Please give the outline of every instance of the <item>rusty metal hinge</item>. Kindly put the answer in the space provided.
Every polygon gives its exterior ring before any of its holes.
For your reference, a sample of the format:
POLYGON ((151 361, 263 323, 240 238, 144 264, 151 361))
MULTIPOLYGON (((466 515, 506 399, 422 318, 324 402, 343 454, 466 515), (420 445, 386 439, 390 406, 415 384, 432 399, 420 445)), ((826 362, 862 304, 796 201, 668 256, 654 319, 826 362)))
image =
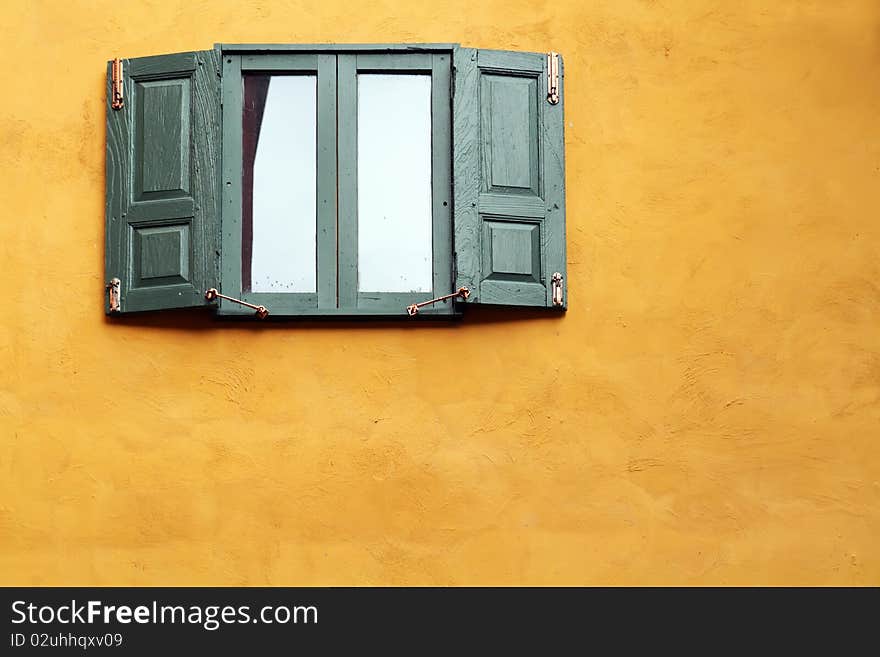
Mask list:
POLYGON ((117 57, 113 61, 111 67, 111 109, 118 110, 122 109, 124 105, 123 92, 123 67, 121 59, 117 57))
POLYGON ((552 302, 554 306, 563 306, 563 277, 561 273, 555 272, 552 276, 551 280, 552 290, 552 302))
POLYGON ((554 105, 559 103, 560 98, 559 91, 559 54, 552 51, 547 54, 547 99, 549 103, 554 105))
POLYGON ((108 291, 109 299, 109 306, 110 312, 120 312, 120 298, 121 282, 119 278, 113 277, 104 288, 108 291))
POLYGON ((445 295, 426 301, 410 305, 406 308, 407 312, 410 316, 414 316, 418 314, 419 308, 456 297, 460 297, 466 300, 470 295, 470 290, 466 287, 460 287, 459 289, 452 293, 445 295))
POLYGON ((220 293, 214 288, 210 288, 205 293, 205 300, 212 301, 218 298, 224 299, 231 302, 239 304, 254 310, 257 317, 264 319, 269 315, 269 311, 265 306, 252 304, 236 298, 230 297, 220 293))

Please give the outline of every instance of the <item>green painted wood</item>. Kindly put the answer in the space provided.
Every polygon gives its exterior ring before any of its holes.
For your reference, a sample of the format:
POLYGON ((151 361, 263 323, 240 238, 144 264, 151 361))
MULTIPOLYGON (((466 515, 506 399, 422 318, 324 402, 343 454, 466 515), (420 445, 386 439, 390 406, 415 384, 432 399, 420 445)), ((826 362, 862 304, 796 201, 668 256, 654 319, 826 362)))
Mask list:
POLYGON ((493 221, 486 219, 483 224, 485 233, 484 246, 487 256, 488 265, 495 276, 502 278, 508 275, 527 278, 536 283, 540 283, 540 232, 538 223, 506 222, 493 221))
MULTIPOLYGON (((222 59, 222 135, 221 206, 221 272, 219 290, 230 296, 240 295, 242 290, 241 258, 242 248, 242 161, 243 157, 242 138, 243 85, 241 77, 241 56, 223 54, 222 59)), ((239 305, 220 300, 218 310, 220 314, 237 315, 253 315, 239 305)))
POLYGON ((358 233, 357 164, 357 55, 340 54, 337 59, 338 83, 337 130, 338 152, 338 308, 356 308, 358 304, 358 261, 357 238, 358 233))
POLYGON ((190 251, 190 225, 186 224, 182 226, 163 226, 135 228, 132 253, 133 261, 133 273, 135 277, 135 287, 140 288, 159 285, 184 284, 189 281, 190 251))
MULTIPOLYGON (((348 323, 365 322, 378 319, 395 321, 402 325, 419 322, 424 320, 435 321, 440 320, 447 321, 454 318, 460 318, 463 314, 459 308, 448 312, 436 312, 430 311, 426 308, 420 310, 416 316, 412 317, 405 312, 400 312, 400 306, 391 305, 384 300, 376 307, 371 307, 367 301, 364 306, 356 308, 337 308, 321 309, 312 307, 284 313, 275 313, 271 312, 265 322, 294 322, 298 320, 335 322, 344 321, 348 323)), ((229 314, 231 313, 218 314, 218 319, 252 321, 261 321, 252 312, 248 313, 229 314)), ((407 301, 406 306, 413 302, 407 301)))
POLYGON ((358 73, 376 73, 400 71, 431 73, 433 66, 433 55, 429 53, 408 53, 402 56, 398 53, 391 54, 356 54, 358 73))
MULTIPOLYGON (((214 50, 123 60, 125 107, 117 111, 110 107, 111 64, 107 69, 106 242, 105 269, 107 279, 118 277, 121 281, 121 313, 205 305, 204 290, 216 285, 218 250, 217 173, 219 134, 219 83, 217 55, 214 50)), ((109 304, 105 299, 105 309, 109 314, 109 304)))
MULTIPOLYGON (((543 132, 541 136, 544 156, 542 185, 547 214, 544 221, 543 254, 545 258, 544 274, 551 276, 558 271, 563 276, 563 305, 557 309, 564 310, 568 308, 568 289, 565 224, 565 179, 564 112, 565 95, 564 84, 564 61, 560 54, 559 59, 559 90, 560 100, 558 104, 552 106, 544 100, 542 126, 543 132)), ((547 90, 545 77, 541 86, 540 97, 546 98, 547 90)), ((548 290, 548 296, 552 307, 552 290, 548 290)))
POLYGON ((506 194, 479 193, 478 212, 484 215, 512 215, 524 217, 542 218, 546 213, 546 208, 543 199, 537 196, 529 196, 506 194))
POLYGON ((528 221, 518 218, 484 217, 482 224, 482 270, 488 273, 481 283, 481 295, 486 303, 492 303, 491 299, 507 300, 514 294, 518 305, 529 305, 544 306, 546 290, 542 280, 542 248, 540 232, 541 222, 537 220, 528 221))
POLYGON ((336 122, 337 108, 337 58, 335 54, 322 54, 317 56, 318 76, 317 96, 318 108, 317 144, 318 151, 317 204, 318 219, 317 236, 317 287, 319 308, 336 308, 338 279, 337 268, 337 130, 336 122))
MULTIPOLYGON (((432 198, 433 220, 432 242, 433 246, 433 293, 435 297, 451 293, 453 289, 452 223, 452 124, 450 95, 452 70, 452 53, 435 53, 432 57, 432 198)), ((450 314, 454 312, 454 303, 450 301, 434 305, 430 314, 450 314)))
POLYGON ((537 78, 523 78, 506 75, 495 75, 483 74, 481 78, 481 119, 483 192, 497 192, 502 194, 523 193, 536 197, 540 194, 538 169, 539 165, 537 78))
POLYGON ((516 51, 486 50, 480 49, 478 53, 478 63, 481 69, 508 73, 514 75, 525 75, 531 77, 538 75, 546 74, 546 57, 544 53, 536 53, 516 51))
MULTIPOLYGON (((243 292, 238 294, 230 295, 255 305, 263 305, 276 317, 318 313, 318 295, 314 293, 291 293, 243 292)), ((223 302, 218 314, 227 315, 254 316, 254 311, 242 305, 229 302, 223 302)))
POLYGON ((313 71, 317 69, 318 63, 318 54, 288 54, 276 53, 268 57, 264 55, 241 55, 241 71, 261 71, 270 72, 277 71, 281 72, 290 71, 313 71))
POLYGON ((471 291, 467 302, 457 302, 457 305, 479 302, 480 292, 479 285, 482 279, 481 220, 478 208, 482 181, 481 165, 480 108, 479 104, 480 72, 477 66, 477 50, 470 48, 457 48, 453 54, 454 78, 453 112, 453 193, 455 288, 466 287, 471 291))
MULTIPOLYGON (((126 73, 133 78, 138 79, 161 78, 171 78, 179 75, 186 76, 194 71, 194 59, 200 55, 207 57, 206 52, 201 52, 196 51, 137 58, 126 60, 128 67, 126 73)), ((217 56, 213 53, 211 59, 217 56)))
POLYGON ((465 286, 472 291, 467 303, 552 307, 551 277, 555 271, 565 276, 565 232, 563 102, 553 106, 547 102, 546 58, 544 54, 458 48, 454 55, 455 77, 453 105, 454 229, 456 287, 465 286))
MULTIPOLYGON (((431 299, 434 295, 427 293, 396 293, 358 292, 358 300, 357 311, 381 311, 388 314, 397 314, 406 315, 406 307, 414 303, 420 303, 431 299)), ((427 307, 420 309, 420 313, 438 314, 437 311, 443 304, 437 304, 437 308, 427 307)), ((447 304, 447 309, 451 307, 451 304, 447 304)))
MULTIPOLYGON (((408 305, 452 292, 451 157, 451 116, 450 99, 451 75, 451 53, 417 54, 398 54, 341 54, 338 58, 339 92, 338 121, 339 171, 339 308, 387 314, 405 314, 408 305), (433 249, 432 292, 408 294, 358 291, 358 262, 357 129, 357 73, 379 73, 383 72, 431 73, 432 145, 432 245, 433 249)), ((451 301, 420 310, 425 316, 454 314, 455 310, 451 301)))
POLYGON ((167 80, 146 80, 135 83, 136 114, 134 123, 135 129, 135 180, 134 197, 136 201, 179 197, 189 193, 190 165, 189 141, 191 136, 190 122, 191 112, 191 77, 167 80))
MULTIPOLYGON (((336 159, 334 142, 336 115, 336 64, 334 55, 284 54, 268 54, 260 56, 260 61, 250 58, 250 71, 294 71, 317 75, 318 150, 317 155, 317 293, 256 293, 242 288, 242 205, 243 163, 242 134, 243 84, 242 79, 244 54, 223 53, 222 109, 223 148, 221 249, 223 254, 220 291, 224 294, 258 305, 265 305, 274 317, 316 314, 320 303, 323 308, 335 307, 335 231, 336 159)), ((241 305, 220 299, 218 310, 219 315, 253 317, 254 311, 241 305)))

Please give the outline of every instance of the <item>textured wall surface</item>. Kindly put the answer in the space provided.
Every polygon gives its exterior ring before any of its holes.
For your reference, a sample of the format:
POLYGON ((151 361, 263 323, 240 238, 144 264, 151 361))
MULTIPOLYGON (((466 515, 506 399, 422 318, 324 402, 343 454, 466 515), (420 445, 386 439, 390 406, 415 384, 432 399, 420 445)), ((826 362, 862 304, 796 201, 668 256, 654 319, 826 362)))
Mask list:
POLYGON ((6 2, 0 34, 11 63, 3 67, 0 112, 0 274, 5 296, 0 322, 0 584, 880 584, 880 3, 860 2, 599 1, 410 3, 181 1, 123 2, 6 2), (118 323, 103 316, 104 64, 109 58, 208 48, 219 42, 457 42, 478 47, 562 52, 566 59, 569 311, 564 318, 477 311, 455 325, 361 324, 228 325, 198 313, 164 314, 118 323))

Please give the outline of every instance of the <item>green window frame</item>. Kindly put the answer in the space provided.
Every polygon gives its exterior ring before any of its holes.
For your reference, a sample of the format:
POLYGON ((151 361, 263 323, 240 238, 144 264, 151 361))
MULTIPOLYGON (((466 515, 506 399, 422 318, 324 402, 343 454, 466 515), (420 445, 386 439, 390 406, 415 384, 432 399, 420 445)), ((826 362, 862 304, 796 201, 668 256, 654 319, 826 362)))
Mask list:
POLYGON ((253 309, 225 299, 205 298, 211 287, 226 296, 268 308, 271 318, 371 316, 408 317, 407 306, 468 288, 468 298, 456 297, 420 308, 419 317, 457 317, 468 304, 566 309, 563 78, 561 58, 558 67, 558 103, 549 102, 552 60, 546 54, 464 48, 454 44, 316 46, 219 44, 212 50, 122 60, 123 108, 112 108, 114 65, 108 61, 106 256, 106 278, 120 281, 116 298, 109 294, 104 308, 108 314, 207 306, 227 317, 254 317, 253 309), (243 76, 251 72, 316 75, 317 122, 316 203, 316 290, 312 293, 253 292, 243 288, 243 266, 243 76), (358 83, 359 73, 429 74, 431 91, 431 197, 432 291, 416 293, 358 291, 358 83))

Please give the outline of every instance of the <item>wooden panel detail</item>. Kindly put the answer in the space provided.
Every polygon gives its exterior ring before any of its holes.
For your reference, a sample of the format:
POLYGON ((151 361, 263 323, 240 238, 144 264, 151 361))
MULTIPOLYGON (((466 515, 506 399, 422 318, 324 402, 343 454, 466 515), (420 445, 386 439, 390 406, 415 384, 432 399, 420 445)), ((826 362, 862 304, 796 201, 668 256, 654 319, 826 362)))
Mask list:
POLYGON ((487 279, 500 280, 517 280, 537 283, 541 283, 541 257, 540 224, 536 222, 500 221, 485 219, 483 223, 483 269, 487 279))
POLYGON ((537 80, 533 77, 519 77, 485 74, 481 78, 481 121, 484 191, 489 192, 524 193, 539 196, 539 156, 537 100, 537 80))
POLYGON ((150 227, 133 227, 132 252, 134 287, 145 287, 186 283, 190 281, 190 264, 191 256, 190 223, 150 227))
POLYGON ((190 191, 190 155, 191 77, 176 79, 135 82, 136 113, 134 119, 135 126, 134 201, 172 198, 189 195, 190 191))

